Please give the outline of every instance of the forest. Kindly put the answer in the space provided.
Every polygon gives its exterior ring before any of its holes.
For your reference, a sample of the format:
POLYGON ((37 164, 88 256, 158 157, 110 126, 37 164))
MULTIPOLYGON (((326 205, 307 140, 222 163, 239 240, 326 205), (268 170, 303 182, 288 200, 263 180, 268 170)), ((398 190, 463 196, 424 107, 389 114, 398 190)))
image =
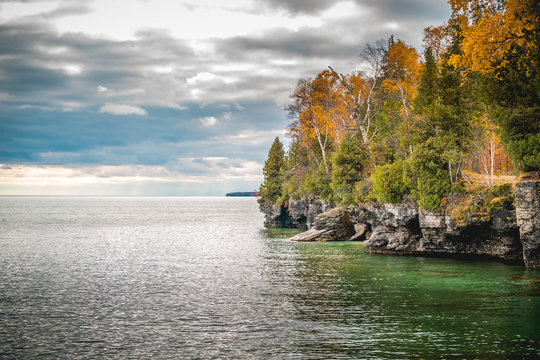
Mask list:
POLYGON ((260 189, 260 203, 284 204, 289 199, 315 197, 337 204, 348 204, 372 201, 387 203, 414 201, 424 209, 436 211, 442 208, 453 198, 466 198, 475 192, 500 192, 517 174, 535 174, 540 168, 539 74, 538 70, 539 48, 540 1, 532 0, 448 0, 452 14, 444 25, 424 28, 422 53, 394 36, 368 44, 359 51, 363 69, 346 75, 330 66, 311 78, 298 80, 286 109, 290 117, 288 129, 291 144, 286 150, 278 137, 273 143, 264 166, 264 180, 260 189))

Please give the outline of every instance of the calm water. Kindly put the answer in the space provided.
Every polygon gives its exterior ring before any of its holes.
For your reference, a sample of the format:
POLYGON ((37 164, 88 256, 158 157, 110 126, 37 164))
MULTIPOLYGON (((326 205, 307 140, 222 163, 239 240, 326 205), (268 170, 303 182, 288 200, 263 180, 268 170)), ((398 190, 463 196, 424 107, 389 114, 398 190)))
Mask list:
POLYGON ((540 273, 501 263, 368 255, 359 243, 291 243, 285 239, 292 233, 284 230, 265 231, 262 227, 263 220, 254 198, 112 198, 0 197, 0 358, 7 358, 215 358, 299 358, 303 359, 360 358, 402 359, 431 358, 460 359, 535 358, 540 356, 540 273))

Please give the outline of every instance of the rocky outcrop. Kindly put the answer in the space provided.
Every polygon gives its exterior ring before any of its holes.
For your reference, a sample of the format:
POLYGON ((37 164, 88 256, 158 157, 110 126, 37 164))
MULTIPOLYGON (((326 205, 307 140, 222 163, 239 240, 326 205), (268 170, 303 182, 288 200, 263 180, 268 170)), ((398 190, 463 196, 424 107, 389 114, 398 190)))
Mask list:
POLYGON ((335 208, 317 216, 314 221, 313 228, 303 233, 294 236, 291 240, 296 241, 345 241, 350 239, 355 233, 354 225, 351 221, 348 211, 344 208, 335 208))
MULTIPOLYGON (((265 226, 274 227, 286 227, 309 228, 310 230, 293 237, 294 241, 324 241, 349 240, 364 241, 365 248, 372 253, 404 255, 465 257, 475 256, 496 258, 508 261, 522 263, 531 268, 540 269, 540 180, 528 180, 517 183, 515 187, 515 207, 511 200, 493 199, 489 204, 497 204, 488 211, 474 211, 470 209, 459 217, 459 221, 452 216, 450 206, 447 211, 433 212, 420 209, 415 203, 395 204, 365 204, 332 209, 331 205, 318 200, 294 200, 280 207, 261 207, 266 216, 265 226)), ((485 199, 478 200, 485 203, 485 199)))
POLYGON ((536 269, 540 269, 540 180, 530 180, 517 183, 515 187, 516 213, 520 236, 523 247, 523 258, 527 267, 536 269))
POLYGON ((259 207, 265 216, 264 226, 271 228, 294 228, 305 229, 313 227, 313 224, 316 216, 334 207, 330 203, 317 199, 302 199, 300 200, 290 200, 281 205, 261 204, 259 207))
POLYGON ((406 225, 395 226, 395 223, 390 226, 380 226, 375 228, 370 238, 364 243, 369 252, 375 253, 434 256, 478 256, 493 257, 516 262, 521 261, 521 245, 515 221, 515 215, 513 209, 499 210, 490 217, 484 217, 481 221, 472 215, 464 224, 459 224, 446 212, 431 212, 419 208, 417 218, 419 222, 409 221, 406 225))

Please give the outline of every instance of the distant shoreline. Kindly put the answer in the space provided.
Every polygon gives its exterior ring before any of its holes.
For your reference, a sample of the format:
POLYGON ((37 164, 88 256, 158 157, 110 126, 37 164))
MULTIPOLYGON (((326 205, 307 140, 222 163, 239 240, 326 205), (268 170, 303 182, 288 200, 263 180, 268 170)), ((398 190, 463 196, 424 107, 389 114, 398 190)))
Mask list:
POLYGON ((259 192, 255 191, 250 191, 252 192, 235 192, 227 193, 226 196, 229 197, 254 197, 259 196, 259 192))

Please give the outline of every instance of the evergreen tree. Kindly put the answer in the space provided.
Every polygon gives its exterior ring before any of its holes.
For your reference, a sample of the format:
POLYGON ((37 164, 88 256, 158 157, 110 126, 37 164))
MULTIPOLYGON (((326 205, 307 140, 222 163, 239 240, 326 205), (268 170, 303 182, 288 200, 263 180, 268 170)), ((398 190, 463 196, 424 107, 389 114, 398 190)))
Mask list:
POLYGON ((338 149, 332 154, 332 175, 331 188, 334 192, 336 199, 343 203, 348 203, 353 201, 353 191, 357 183, 363 179, 365 170, 369 167, 369 156, 366 147, 358 137, 350 135, 343 139, 338 149))
POLYGON ((424 51, 425 63, 421 74, 420 83, 417 92, 417 96, 415 100, 415 107, 418 112, 423 112, 428 108, 435 105, 437 102, 437 96, 438 68, 436 59, 430 46, 424 51))
POLYGON ((261 184, 260 191, 260 196, 259 203, 276 203, 278 199, 282 196, 284 177, 285 158, 284 153, 283 145, 277 136, 276 137, 269 151, 268 157, 263 168, 264 178, 263 184, 261 184))

